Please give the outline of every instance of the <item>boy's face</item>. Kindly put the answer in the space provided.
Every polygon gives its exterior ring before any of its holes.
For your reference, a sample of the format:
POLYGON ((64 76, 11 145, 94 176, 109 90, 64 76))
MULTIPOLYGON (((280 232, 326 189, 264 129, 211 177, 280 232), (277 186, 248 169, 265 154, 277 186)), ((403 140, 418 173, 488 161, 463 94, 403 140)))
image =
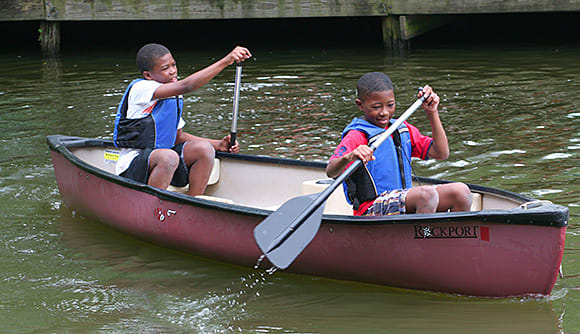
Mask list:
POLYGON ((361 99, 357 98, 355 103, 364 114, 365 120, 381 128, 386 128, 389 124, 390 119, 393 117, 396 104, 393 90, 388 90, 386 91, 379 91, 371 93, 361 99))
POLYGON ((177 71, 176 62, 172 56, 170 52, 154 60, 154 65, 151 71, 144 71, 143 74, 146 79, 150 80, 154 80, 161 83, 166 83, 173 82, 177 81, 177 71))

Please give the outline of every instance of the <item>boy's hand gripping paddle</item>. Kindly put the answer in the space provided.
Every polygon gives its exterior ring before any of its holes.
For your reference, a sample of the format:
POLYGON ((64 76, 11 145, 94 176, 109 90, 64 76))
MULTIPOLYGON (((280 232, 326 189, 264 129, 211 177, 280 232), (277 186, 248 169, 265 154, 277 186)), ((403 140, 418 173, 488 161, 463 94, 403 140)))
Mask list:
POLYGON ((230 138, 230 142, 229 146, 231 147, 235 145, 236 140, 237 128, 238 113, 239 101, 239 95, 241 82, 242 66, 242 62, 237 62, 236 65, 235 86, 234 90, 233 105, 232 121, 230 138))
MULTIPOLYGON (((287 201, 278 209, 261 222, 254 230, 254 236, 257 244, 269 261, 280 269, 286 269, 312 240, 320 227, 325 202, 335 189, 362 164, 362 160, 356 160, 323 191, 319 193, 295 197, 287 201)), ((371 146, 374 151, 419 107, 427 97, 423 96, 416 101, 382 134, 378 138, 371 146)))

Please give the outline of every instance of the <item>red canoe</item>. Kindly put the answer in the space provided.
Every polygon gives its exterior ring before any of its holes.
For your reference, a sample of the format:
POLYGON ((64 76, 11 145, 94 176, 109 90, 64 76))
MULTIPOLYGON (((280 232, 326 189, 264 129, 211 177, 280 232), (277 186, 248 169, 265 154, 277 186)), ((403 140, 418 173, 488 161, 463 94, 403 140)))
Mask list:
MULTIPOLYGON (((314 239, 286 271, 345 280, 367 282, 396 287, 470 295, 499 297, 529 295, 549 295, 557 279, 563 254, 568 216, 568 208, 497 189, 469 184, 474 196, 472 211, 457 213, 416 214, 382 217, 353 217, 340 188, 328 199, 320 230, 314 239)), ((106 140, 54 135, 48 137, 57 183, 64 203, 70 209, 140 238, 207 257, 245 266, 254 266, 261 253, 254 240, 253 228, 284 202, 299 195, 321 191, 325 186, 324 163, 244 155, 218 154, 206 196, 192 197, 184 194, 184 189, 158 189, 117 176, 112 173, 119 152, 106 140)), ((448 181, 418 178, 422 184, 443 183, 448 181)))

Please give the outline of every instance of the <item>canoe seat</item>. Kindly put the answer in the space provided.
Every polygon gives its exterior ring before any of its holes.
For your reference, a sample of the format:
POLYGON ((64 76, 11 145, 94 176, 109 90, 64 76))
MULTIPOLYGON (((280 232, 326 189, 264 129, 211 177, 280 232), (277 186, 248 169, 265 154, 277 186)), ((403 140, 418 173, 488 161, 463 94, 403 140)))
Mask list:
MULTIPOLYGON (((342 187, 338 187, 329 197, 326 202, 326 205, 324 211, 325 214, 329 214, 352 215, 353 211, 352 207, 346 202, 345 196, 342 187)), ((329 179, 319 179, 317 180, 307 180, 302 183, 302 194, 307 195, 307 194, 318 193, 322 191, 327 188, 329 184, 335 180, 329 179)))
POLYGON ((233 200, 229 199, 212 196, 204 195, 198 195, 194 197, 197 198, 214 201, 224 203, 230 204, 234 204, 233 200))
MULTIPOLYGON (((211 185, 215 184, 219 181, 220 173, 220 160, 216 158, 215 157, 213 168, 210 175, 207 185, 211 185)), ((170 185, 169 185, 167 189, 167 190, 180 193, 187 194, 188 190, 189 190, 189 186, 187 185, 183 187, 177 187, 170 185)))
POLYGON ((472 193, 472 202, 471 211, 481 211, 482 209, 482 195, 479 193, 472 193))

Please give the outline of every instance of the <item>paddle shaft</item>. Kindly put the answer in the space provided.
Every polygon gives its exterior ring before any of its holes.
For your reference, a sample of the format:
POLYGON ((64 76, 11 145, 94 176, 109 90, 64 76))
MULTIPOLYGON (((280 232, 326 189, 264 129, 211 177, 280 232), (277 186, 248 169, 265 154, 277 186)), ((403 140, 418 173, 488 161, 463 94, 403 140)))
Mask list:
POLYGON ((230 137, 230 147, 235 145, 236 140, 237 128, 238 113, 239 105, 239 95, 241 83, 242 63, 238 62, 236 65, 235 84, 233 102, 233 106, 232 121, 230 137))
MULTIPOLYGON (((306 219, 322 205, 339 185, 358 168, 360 167, 363 162, 359 159, 357 159, 324 190, 319 195, 313 202, 294 219, 292 224, 282 233, 272 241, 266 253, 269 253, 279 247, 283 242, 289 238, 291 234, 303 224, 306 219)), ((421 97, 414 102, 392 125, 372 143, 370 147, 375 151, 416 109, 421 105, 425 98, 426 97, 421 97)))

